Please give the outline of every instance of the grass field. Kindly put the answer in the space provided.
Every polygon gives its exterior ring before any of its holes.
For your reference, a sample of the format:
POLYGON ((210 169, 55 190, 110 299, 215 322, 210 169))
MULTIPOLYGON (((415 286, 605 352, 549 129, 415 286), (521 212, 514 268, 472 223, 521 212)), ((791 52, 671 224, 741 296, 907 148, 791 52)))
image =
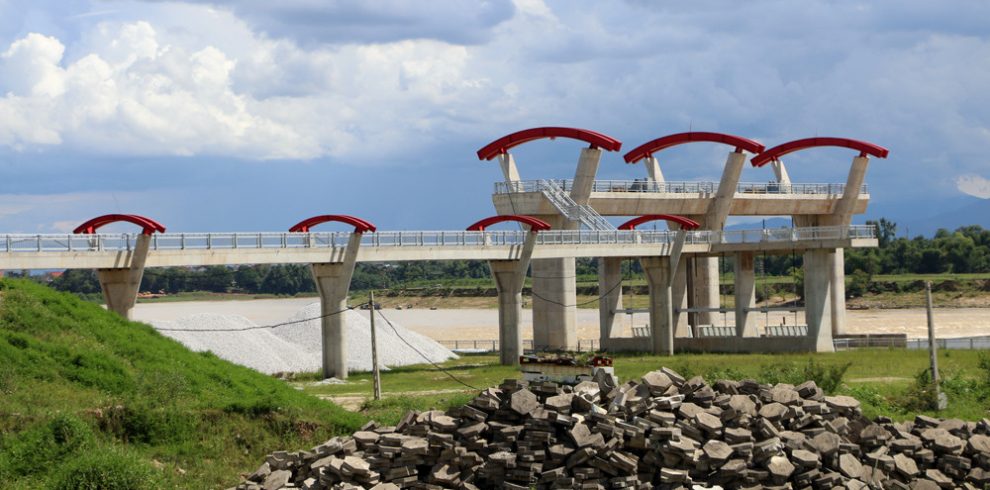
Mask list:
POLYGON ((363 417, 294 389, 282 381, 224 361, 208 353, 195 353, 143 324, 128 322, 96 305, 27 281, 1 280, 0 285, 0 483, 4 489, 69 488, 226 488, 237 483, 241 472, 254 470, 267 453, 279 449, 312 447, 332 435, 352 432, 367 420, 363 417))
MULTIPOLYGON (((916 377, 928 367, 927 351, 872 349, 839 352, 832 354, 724 355, 714 354, 685 354, 672 357, 621 355, 615 357, 616 371, 621 380, 636 379, 648 372, 666 365, 686 376, 701 375, 710 382, 720 379, 756 379, 762 382, 801 382, 808 378, 810 361, 813 370, 826 371, 810 377, 824 376, 818 383, 824 387, 830 379, 827 372, 848 366, 833 392, 853 395, 862 400, 865 413, 871 416, 886 415, 899 419, 910 419, 917 414, 910 392, 916 386, 916 377)), ((391 424, 408 408, 442 408, 463 402, 473 391, 431 365, 418 365, 392 369, 382 374, 383 402, 366 403, 363 407, 366 415, 391 424)), ((972 420, 986 417, 990 401, 990 381, 987 370, 980 367, 984 353, 977 351, 941 351, 939 362, 950 404, 948 410, 941 412, 926 410, 920 412, 942 417, 958 417, 972 420)), ((517 368, 498 365, 495 355, 468 355, 441 365, 445 371, 467 384, 480 388, 499 384, 503 379, 518 377, 517 368)), ((351 375, 346 384, 318 385, 305 381, 296 382, 305 392, 326 397, 345 397, 366 396, 373 390, 370 372, 351 375)))

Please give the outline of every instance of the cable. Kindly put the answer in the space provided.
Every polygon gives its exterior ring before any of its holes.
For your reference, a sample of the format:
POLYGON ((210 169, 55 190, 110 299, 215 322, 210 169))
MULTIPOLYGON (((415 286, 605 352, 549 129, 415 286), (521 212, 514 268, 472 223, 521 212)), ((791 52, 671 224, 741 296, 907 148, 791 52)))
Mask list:
POLYGON ((358 305, 315 317, 289 321, 277 324, 271 325, 247 327, 235 329, 193 329, 171 328, 155 328, 159 331, 203 332, 235 332, 262 329, 267 329, 302 323, 314 320, 318 320, 340 314, 368 304, 369 303, 363 303, 358 305))
POLYGON ((622 281, 620 281, 612 287, 603 294, 591 300, 585 302, 579 303, 572 305, 568 305, 552 300, 543 297, 531 290, 530 294, 534 297, 538 298, 544 301, 564 307, 569 308, 574 307, 578 307, 586 305, 602 300, 622 285, 622 281))
POLYGON ((375 310, 372 306, 371 315, 377 313, 387 323, 397 337, 405 344, 418 354, 425 360, 436 368, 455 381, 466 387, 478 391, 482 390, 463 381, 449 372, 447 370, 430 359, 418 349, 399 334, 397 330, 387 317, 379 310, 375 310))

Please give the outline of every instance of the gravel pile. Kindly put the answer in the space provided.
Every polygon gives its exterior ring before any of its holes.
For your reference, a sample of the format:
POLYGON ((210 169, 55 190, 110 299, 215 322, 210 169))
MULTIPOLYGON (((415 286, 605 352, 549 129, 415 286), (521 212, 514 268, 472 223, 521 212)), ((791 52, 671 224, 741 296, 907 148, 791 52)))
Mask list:
POLYGON ((895 423, 883 417, 870 421, 862 415, 858 401, 848 396, 827 396, 811 381, 798 385, 769 385, 751 381, 719 381, 710 386, 700 376, 687 380, 665 367, 617 387, 605 376, 571 386, 510 380, 480 393, 469 404, 446 411, 410 412, 394 427, 370 423, 351 436, 332 439, 308 451, 274 453, 236 489, 357 489, 396 490, 401 488, 522 489, 538 488, 625 489, 771 488, 784 489, 898 489, 987 488, 990 482, 990 423, 916 417, 913 422, 895 423))
MULTIPOLYGON (((243 331, 226 331, 258 326, 247 318, 238 315, 196 314, 169 321, 151 321, 152 326, 194 351, 209 351, 221 358, 268 374, 319 370, 322 365, 321 342, 321 320, 317 319, 270 329, 259 329, 243 331), (222 331, 170 331, 162 329, 215 330, 222 331)), ((349 346, 349 371, 368 371, 372 369, 369 319, 354 311, 344 312, 349 346)), ((386 323, 376 321, 380 368, 423 363, 424 358, 400 340, 386 323)), ((400 335, 432 361, 440 362, 457 357, 454 353, 429 338, 408 330, 393 322, 400 335)), ((301 320, 321 316, 319 302, 301 308, 289 321, 301 320)))
MULTIPOLYGON (((422 356, 408 346, 396 335, 395 330, 404 339, 433 362, 440 362, 457 357, 453 352, 427 337, 412 331, 393 321, 394 331, 379 315, 376 319, 376 331, 380 367, 419 364, 425 362, 422 356)), ((343 312, 349 349, 348 354, 348 366, 351 371, 368 371, 372 370, 371 351, 370 320, 357 311, 343 312)), ((299 346, 317 357, 317 368, 321 351, 321 320, 316 319, 274 328, 271 333, 286 341, 299 346)), ((295 321, 315 318, 321 315, 320 303, 316 302, 302 308, 287 321, 295 321)))

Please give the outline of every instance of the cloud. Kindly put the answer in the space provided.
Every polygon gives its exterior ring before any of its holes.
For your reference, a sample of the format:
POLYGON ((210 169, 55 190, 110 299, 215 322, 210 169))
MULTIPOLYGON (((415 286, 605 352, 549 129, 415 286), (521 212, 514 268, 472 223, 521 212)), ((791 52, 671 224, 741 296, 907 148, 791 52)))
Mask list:
POLYGON ((374 2, 358 0, 278 0, 201 0, 202 3, 230 10, 268 36, 289 38, 303 44, 324 43, 347 44, 382 43, 426 39, 455 44, 480 44, 490 39, 494 27, 511 18, 515 9, 511 0, 486 0, 478 2, 465 2, 458 0, 381 0, 374 2))
POLYGON ((966 194, 984 199, 990 199, 990 179, 975 175, 965 175, 957 178, 956 181, 957 188, 962 192, 966 194))

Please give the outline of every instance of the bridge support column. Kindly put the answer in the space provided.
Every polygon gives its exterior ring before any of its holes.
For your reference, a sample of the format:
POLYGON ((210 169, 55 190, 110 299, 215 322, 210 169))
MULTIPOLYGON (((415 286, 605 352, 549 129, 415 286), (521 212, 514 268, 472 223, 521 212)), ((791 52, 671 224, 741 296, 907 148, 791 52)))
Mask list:
POLYGON ((844 335, 846 328, 846 296, 844 262, 844 249, 840 248, 834 250, 833 258, 830 270, 832 275, 831 280, 831 291, 830 295, 831 305, 831 324, 830 326, 833 336, 844 335))
POLYGON ((622 258, 616 257, 599 257, 598 262, 598 293, 601 298, 599 302, 600 322, 600 345, 604 346, 612 336, 617 322, 616 311, 622 309, 622 277, 621 272, 622 258))
MULTIPOLYGON (((685 313, 681 313, 678 309, 686 309, 688 306, 688 287, 687 266, 680 266, 675 273, 672 286, 672 303, 675 310, 673 313, 673 323, 675 330, 675 337, 689 337, 691 332, 688 320, 689 315, 685 313)), ((686 258, 682 261, 687 262, 686 258)))
POLYGON ((816 352, 830 352, 834 351, 831 323, 832 304, 831 297, 835 251, 831 249, 818 249, 804 252, 804 287, 805 313, 808 331, 808 335, 816 339, 815 346, 816 352))
POLYGON ((321 308, 322 372, 324 378, 346 379, 348 375, 347 340, 344 312, 348 307, 347 303, 349 288, 356 262, 357 254, 362 234, 354 232, 351 236, 341 262, 315 263, 310 266, 320 296, 321 308))
POLYGON ((741 337, 759 337, 756 321, 747 309, 755 307, 755 258, 752 252, 735 253, 734 281, 735 299, 735 314, 736 336, 741 337))
POLYGON ((576 331, 576 285, 575 278, 576 266, 574 258, 532 260, 534 350, 575 350, 577 346, 576 331))
POLYGON ((673 280, 673 274, 670 257, 645 257, 640 259, 643 268, 648 282, 649 290, 649 310, 651 330, 651 353, 665 355, 673 355, 674 339, 673 306, 671 288, 673 280))
POLYGON ((522 331, 522 292, 527 271, 530 266, 532 253, 535 246, 536 231, 530 233, 523 245, 519 260, 489 260, 489 267, 496 284, 498 295, 500 362, 503 365, 519 365, 519 357, 523 354, 522 331))
MULTIPOLYGON (((829 224, 848 227, 851 223, 864 181, 869 164, 869 158, 865 156, 858 156, 853 159, 843 195, 836 204, 833 215, 827 220, 829 224)), ((833 335, 841 335, 845 333, 846 327, 846 298, 844 270, 844 249, 836 249, 831 270, 832 274, 831 309, 831 327, 833 335)))
POLYGON ((140 234, 137 238, 136 244, 131 254, 128 268, 98 269, 97 274, 108 310, 113 311, 127 319, 131 319, 131 311, 136 301, 143 275, 143 270, 150 246, 151 240, 151 235, 140 234))
MULTIPOLYGON (((690 278, 688 283, 691 289, 689 296, 689 307, 696 308, 719 308, 719 274, 717 257, 694 257, 688 263, 690 278)), ((713 324, 711 312, 702 311, 689 314, 689 323, 694 327, 713 324)))

